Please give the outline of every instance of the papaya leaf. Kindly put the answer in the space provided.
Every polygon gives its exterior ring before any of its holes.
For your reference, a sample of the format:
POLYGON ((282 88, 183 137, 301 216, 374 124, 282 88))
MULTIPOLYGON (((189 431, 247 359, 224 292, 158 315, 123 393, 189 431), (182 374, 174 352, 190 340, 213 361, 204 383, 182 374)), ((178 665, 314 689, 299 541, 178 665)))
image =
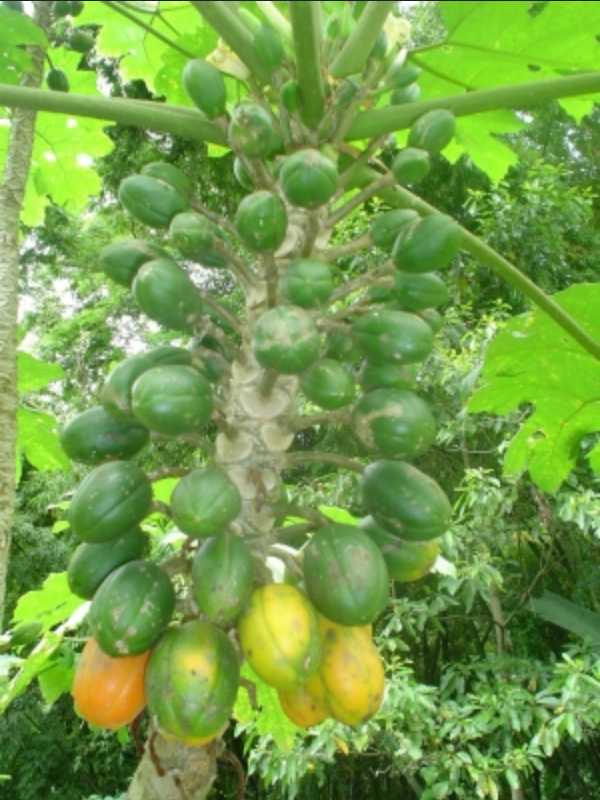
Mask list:
POLYGON ((271 735, 281 750, 288 752, 294 748, 294 737, 299 729, 287 719, 280 707, 276 690, 262 682, 246 663, 242 668, 241 673, 245 680, 255 685, 255 696, 251 700, 249 692, 243 687, 239 690, 233 714, 234 718, 244 724, 255 720, 257 732, 263 736, 271 735))
POLYGON ((55 418, 48 414, 21 407, 18 411, 17 419, 18 423, 18 447, 24 454, 29 462, 40 471, 60 469, 66 472, 69 468, 69 460, 61 447, 56 429, 57 424, 55 418))
MULTIPOLYGON (((540 309, 525 315, 513 318, 493 341, 487 351, 481 377, 484 385, 475 392, 468 405, 469 413, 486 412, 497 415, 507 414, 527 404, 533 407, 508 447, 504 464, 505 474, 514 474, 527 467, 533 481, 544 491, 554 494, 576 464, 580 455, 582 441, 590 434, 600 431, 600 363, 571 338, 540 309)), ((557 303, 569 312, 590 335, 600 340, 600 284, 578 284, 554 296, 557 303)), ((600 452, 597 448, 591 452, 590 464, 595 471, 600 469, 600 452)))
MULTIPOLYGON (((455 87, 455 91, 466 91, 488 87, 554 77, 571 73, 597 70, 598 62, 598 44, 596 38, 600 24, 600 8, 595 3, 592 8, 586 1, 556 0, 547 4, 540 13, 532 13, 532 3, 527 0, 514 0, 509 10, 495 1, 465 2, 461 0, 442 0, 440 7, 447 30, 447 38, 438 46, 418 56, 419 65, 429 72, 419 81, 434 88, 437 76, 455 87)), ((446 84, 442 93, 448 93, 446 84)))
POLYGON ((60 365, 46 362, 40 360, 28 353, 23 351, 18 351, 18 389, 19 395, 23 395, 32 392, 38 391, 46 387, 50 383, 61 379, 64 375, 64 371, 60 365))
POLYGON ((30 17, 26 16, 4 6, 0 6, 0 45, 4 46, 33 45, 44 47, 47 43, 47 37, 43 31, 30 17))
POLYGON ((457 129, 455 139, 444 151, 444 156, 453 163, 466 151, 472 160, 480 169, 488 174, 492 180, 497 182, 502 179, 510 167, 517 163, 518 159, 516 153, 507 145, 497 138, 498 134, 514 133, 526 127, 513 112, 502 110, 457 119, 457 129))
POLYGON ((61 695, 70 691, 72 685, 75 668, 73 655, 73 651, 65 649, 56 656, 51 665, 38 676, 38 681, 42 695, 46 704, 51 705, 56 702, 61 695))
MULTIPOLYGON (((94 169, 96 159, 107 154, 112 148, 112 143, 104 130, 107 124, 103 121, 80 117, 76 119, 67 115, 59 115, 48 113, 37 113, 36 133, 26 196, 21 218, 24 223, 33 226, 43 223, 44 211, 50 200, 74 212, 84 208, 90 196, 99 193, 101 186, 99 177, 94 169)), ((64 71, 68 75, 71 92, 91 96, 98 95, 95 72, 77 70, 82 55, 57 47, 52 53, 53 66, 64 71)), ((10 128, 10 116, 0 112, 0 163, 6 159, 10 128)))
MULTIPOLYGON (((165 42, 134 22, 122 16, 100 3, 88 3, 80 19, 86 24, 97 24, 102 26, 97 41, 97 50, 101 55, 120 59, 120 70, 125 80, 143 79, 151 91, 158 91, 157 76, 161 72, 161 88, 165 88, 166 75, 161 71, 166 61, 173 66, 171 84, 179 88, 181 81, 181 70, 186 58, 182 53, 174 57, 174 61, 170 61, 173 48, 167 43, 171 42, 198 56, 207 56, 217 45, 217 34, 205 24, 202 18, 189 2, 162 2, 157 5, 159 13, 135 13, 135 7, 129 3, 127 11, 134 13, 141 22, 150 27, 169 41, 165 42)), ((182 101, 184 97, 168 95, 169 102, 182 101)), ((185 98, 187 106, 192 104, 185 98)))
POLYGON ((0 697, 0 715, 4 712, 11 702, 25 692, 30 683, 48 668, 51 659, 60 648, 62 641, 62 635, 48 631, 24 662, 21 668, 10 681, 6 689, 0 697))
POLYGON ((13 623, 25 621, 39 621, 42 625, 44 630, 46 631, 73 618, 75 624, 79 619, 73 617, 76 611, 89 604, 72 594, 68 586, 67 573, 52 573, 45 581, 42 589, 28 592, 19 599, 13 615, 13 623))
POLYGON ((532 610, 544 619, 563 628, 576 635, 588 639, 596 644, 600 644, 600 616, 549 591, 545 590, 541 598, 536 599, 531 602, 532 610))
MULTIPOLYGON (((509 8, 491 0, 464 2, 460 0, 442 0, 440 6, 447 32, 446 38, 437 45, 413 54, 410 59, 423 70, 419 80, 423 99, 460 93, 503 85, 558 77, 564 75, 596 70, 598 63, 598 43, 595 37, 600 29, 600 5, 559 0, 549 3, 538 13, 533 13, 530 0, 515 0, 509 8)), ((444 153, 452 153, 451 161, 456 159, 458 148, 467 152, 474 162, 495 180, 515 161, 507 153, 508 148, 493 138, 493 134, 502 133, 493 117, 478 115, 470 121, 460 119, 456 143, 444 153)), ((564 107, 578 121, 592 109, 594 97, 565 99, 564 107)))

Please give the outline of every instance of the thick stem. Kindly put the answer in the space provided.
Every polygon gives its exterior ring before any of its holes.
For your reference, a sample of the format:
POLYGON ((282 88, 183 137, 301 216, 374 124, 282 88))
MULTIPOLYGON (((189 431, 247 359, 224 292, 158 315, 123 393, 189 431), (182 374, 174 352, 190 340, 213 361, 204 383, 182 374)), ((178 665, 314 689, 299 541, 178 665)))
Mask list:
POLYGON ((334 78, 338 79, 361 72, 368 58, 388 15, 396 4, 393 0, 370 0, 362 13, 358 22, 339 54, 335 58, 330 68, 330 73, 334 78))
POLYGON ((300 89, 301 103, 300 111, 302 120, 308 128, 315 128, 322 119, 325 109, 325 99, 322 69, 322 24, 320 3, 303 0, 296 0, 289 4, 297 66, 297 77, 300 89))
POLYGON ((0 84, 0 105, 36 111, 47 111, 52 113, 93 118, 180 136, 191 141, 204 141, 222 145, 226 145, 226 137, 221 127, 214 122, 207 120, 199 111, 181 106, 119 98, 94 97, 78 94, 71 94, 4 84, 0 84))
POLYGON ((256 54, 253 37, 251 33, 236 14, 228 8, 229 3, 218 0, 191 0, 191 3, 208 23, 239 57, 261 85, 268 84, 270 80, 270 73, 256 54))
POLYGON ((408 128, 420 117, 430 110, 443 108, 451 111, 458 117, 476 114, 499 109, 535 106, 558 98, 596 93, 600 91, 600 71, 579 75, 515 84, 436 98, 404 105, 369 110, 359 114, 345 136, 346 141, 361 140, 368 139, 408 128))

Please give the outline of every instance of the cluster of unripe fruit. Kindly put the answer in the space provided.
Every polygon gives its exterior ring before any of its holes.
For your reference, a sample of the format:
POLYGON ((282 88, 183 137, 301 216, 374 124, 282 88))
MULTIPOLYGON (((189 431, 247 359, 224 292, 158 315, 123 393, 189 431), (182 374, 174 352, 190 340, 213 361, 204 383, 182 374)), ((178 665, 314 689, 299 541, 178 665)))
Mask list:
MULTIPOLYGON (((371 626, 388 603, 390 580, 413 580, 427 573, 439 552, 438 539, 449 526, 451 507, 440 486, 409 462, 425 453, 435 439, 435 422, 428 404, 415 393, 416 365, 430 354, 440 321, 435 308, 447 300, 446 286, 434 271, 446 267, 461 246, 460 228, 444 214, 421 215, 409 208, 392 209, 374 218, 363 246, 387 254, 376 281, 357 283, 358 303, 336 278, 327 241, 345 192, 377 179, 343 163, 337 148, 302 137, 298 88, 293 80, 279 86, 278 114, 262 100, 240 103, 228 114, 226 87, 219 69, 198 58, 184 68, 183 87, 203 114, 220 125, 235 156, 235 174, 247 192, 231 222, 198 204, 191 181, 170 163, 152 163, 122 182, 118 198, 134 220, 168 234, 168 243, 187 261, 232 272, 246 292, 251 331, 226 304, 198 290, 190 274, 160 245, 137 239, 109 244, 99 255, 100 268, 112 279, 130 290, 143 313, 164 328, 194 339, 191 348, 168 345, 127 359, 108 376, 97 406, 73 419, 62 432, 63 448, 72 459, 95 467, 76 491, 68 513, 72 529, 81 542, 68 568, 72 591, 91 601, 89 621, 92 636, 79 663, 74 686, 75 705, 89 721, 112 728, 129 723, 147 703, 158 730, 189 745, 202 745, 220 734, 229 721, 240 683, 238 666, 243 656, 260 679, 277 690, 283 711, 298 725, 312 725, 330 717, 350 725, 362 724, 377 711, 384 695, 384 669, 372 639, 371 626), (245 538, 244 502, 238 485, 220 460, 188 471, 176 484, 167 510, 176 528, 188 536, 188 574, 174 576, 144 557, 145 539, 139 526, 153 509, 152 481, 132 460, 154 436, 196 442, 221 415, 233 370, 253 372, 265 373, 261 393, 266 403, 278 380, 293 378, 306 399, 326 412, 344 410, 361 447, 377 459, 362 468, 361 489, 367 516, 359 526, 322 523, 296 557, 302 567, 293 584, 267 583, 245 538), (278 123, 278 115, 288 118, 288 133, 278 123)), ((442 149, 454 133, 454 119, 447 111, 433 111, 418 120, 410 131, 408 146, 395 157, 390 173, 401 186, 418 182, 429 172, 429 155, 442 149)), ((261 33, 259 51, 273 73, 282 65, 274 38, 261 33)), ((398 64, 384 76, 399 92, 414 83, 415 73, 398 64)), ((219 435, 236 441, 239 420, 231 413, 219 435)), ((340 113, 357 98, 335 94, 340 113)), ((263 498, 276 518, 279 492, 263 498)), ((279 452, 279 477, 286 464, 279 452)))

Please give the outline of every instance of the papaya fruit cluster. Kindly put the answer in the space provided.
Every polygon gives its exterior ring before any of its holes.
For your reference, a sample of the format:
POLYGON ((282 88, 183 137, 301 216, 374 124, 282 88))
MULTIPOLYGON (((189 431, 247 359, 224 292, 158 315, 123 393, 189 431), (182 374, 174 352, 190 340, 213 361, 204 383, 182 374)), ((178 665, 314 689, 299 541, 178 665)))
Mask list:
MULTIPOLYGON (((72 530, 81 541, 67 570, 72 591, 91 602, 89 621, 91 638, 81 660, 74 687, 75 703, 85 718, 111 728, 132 721, 145 701, 160 732, 190 745, 202 745, 221 733, 230 718, 239 685, 239 658, 245 658, 259 678, 277 690, 283 712, 298 725, 313 725, 329 717, 350 725, 361 724, 377 712, 384 694, 384 669, 372 639, 371 627, 388 604, 390 581, 413 581, 428 573, 439 554, 439 539, 450 524, 451 504, 440 486, 412 464, 435 443, 436 423, 428 403, 418 394, 418 365, 430 355, 442 320, 436 309, 449 299, 440 271, 447 267, 461 246, 461 231, 453 220, 439 212, 422 215, 398 201, 393 185, 411 186, 427 176, 431 160, 454 136, 454 119, 448 111, 434 110, 417 119, 389 169, 382 172, 365 165, 339 132, 349 111, 387 97, 392 104, 416 100, 418 72, 381 36, 362 76, 330 80, 323 123, 307 127, 292 49, 273 27, 255 20, 253 48, 272 78, 261 92, 235 105, 222 72, 206 59, 190 60, 181 76, 186 93, 204 117, 219 123, 235 156, 233 171, 246 192, 232 220, 207 210, 197 199, 190 179, 172 164, 155 161, 121 182, 118 198, 132 219, 156 231, 152 241, 136 238, 107 244, 98 255, 105 276, 131 291, 142 313, 179 341, 126 358, 107 377, 97 405, 68 422, 60 437, 68 457, 93 468, 75 492, 68 514, 72 530), (282 477, 297 420, 287 406, 283 423, 277 416, 281 385, 307 416, 316 405, 318 424, 330 413, 353 430, 360 456, 362 501, 367 515, 358 526, 317 520, 300 551, 290 555, 297 568, 293 585, 265 579, 265 547, 258 538, 276 542, 287 513, 280 500, 282 477), (195 443, 206 450, 200 465, 180 476, 167 507, 154 505, 151 479, 135 461, 152 440, 162 438, 195 443), (144 556, 147 546, 140 524, 154 510, 162 510, 187 538, 188 571, 174 576, 144 556), (391 207, 374 217, 355 245, 329 245, 335 227, 370 191, 382 187, 391 207), (198 288, 193 264, 231 272, 246 296, 245 309, 237 310, 198 288), (378 264, 349 281, 336 262, 349 249, 378 264), (218 429, 217 446, 205 448, 218 429), (269 522, 260 532, 256 520, 269 522)), ((332 60, 347 35, 348 19, 328 18, 323 38, 332 60)))

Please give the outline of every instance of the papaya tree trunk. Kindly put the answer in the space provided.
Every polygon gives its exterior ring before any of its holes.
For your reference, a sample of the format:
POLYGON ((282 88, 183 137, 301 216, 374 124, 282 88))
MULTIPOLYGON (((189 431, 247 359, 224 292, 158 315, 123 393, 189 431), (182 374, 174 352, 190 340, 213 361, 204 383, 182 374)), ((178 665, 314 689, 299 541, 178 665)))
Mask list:
POLYGON ((148 739, 143 757, 135 773, 127 796, 128 800, 204 800, 210 791, 216 776, 216 763, 221 741, 217 740, 204 747, 187 747, 180 742, 168 740, 153 732, 148 739))
MULTIPOLYGON (((18 402, 16 365, 19 245, 19 220, 29 174, 35 131, 36 112, 15 108, 11 120, 11 130, 3 180, 0 186, 0 284, 2 288, 2 299, 0 303, 0 631, 2 626, 15 494, 15 469, 17 430, 17 408, 18 402)), ((37 47, 31 49, 34 69, 22 78, 21 85, 35 88, 40 86, 43 74, 45 51, 37 47)), ((46 31, 50 22, 50 3, 38 1, 34 3, 36 23, 46 31)))

